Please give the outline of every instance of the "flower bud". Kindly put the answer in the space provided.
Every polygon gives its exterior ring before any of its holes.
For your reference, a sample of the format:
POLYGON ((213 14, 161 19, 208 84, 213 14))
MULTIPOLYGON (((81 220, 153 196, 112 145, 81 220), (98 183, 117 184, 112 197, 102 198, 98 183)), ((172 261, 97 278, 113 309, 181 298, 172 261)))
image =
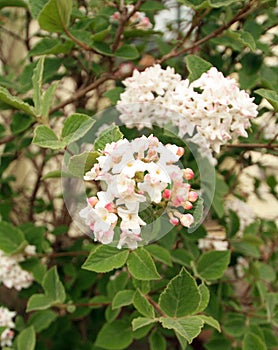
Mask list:
POLYGON ((181 224, 185 227, 190 227, 194 222, 194 217, 190 214, 185 214, 181 216, 180 220, 181 224))
POLYGON ((171 193, 172 191, 168 189, 165 189, 163 192, 162 197, 167 200, 169 200, 171 196, 171 193))
POLYGON ((170 223, 175 226, 177 226, 179 223, 179 219, 175 217, 171 217, 170 219, 170 223))
POLYGON ((190 201, 186 201, 183 205, 183 208, 187 210, 191 210, 193 206, 191 202, 190 201))
POLYGON ((192 169, 191 168, 187 168, 183 170, 183 176, 186 180, 190 180, 194 177, 194 173, 192 169))
POLYGON ((189 201, 194 203, 195 202, 197 201, 198 197, 198 193, 194 191, 190 191, 188 195, 188 199, 189 201))
POLYGON ((87 199, 87 200, 90 205, 92 206, 90 207, 94 207, 97 203, 99 201, 97 197, 94 196, 87 199))

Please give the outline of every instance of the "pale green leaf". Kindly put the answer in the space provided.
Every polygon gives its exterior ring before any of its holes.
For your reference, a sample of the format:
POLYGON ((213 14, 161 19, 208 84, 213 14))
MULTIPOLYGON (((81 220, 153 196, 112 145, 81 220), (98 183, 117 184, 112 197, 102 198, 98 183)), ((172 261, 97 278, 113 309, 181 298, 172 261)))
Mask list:
POLYGON ((152 318, 140 317, 139 317, 132 320, 132 327, 133 331, 137 331, 136 330, 146 326, 155 322, 156 322, 156 320, 152 318))
POLYGON ((87 115, 78 113, 74 113, 65 120, 61 135, 64 142, 68 144, 75 141, 79 140, 81 138, 91 129, 95 122, 96 121, 87 115))
POLYGON ((137 289, 134 295, 133 303, 138 312, 139 312, 144 316, 148 318, 153 318, 155 317, 155 313, 154 308, 147 299, 142 293, 139 289, 137 289))
POLYGON ((83 177, 85 173, 86 172, 90 170, 97 161, 97 159, 100 155, 100 153, 93 151, 91 152, 84 152, 80 154, 72 156, 69 160, 69 162, 67 166, 69 172, 75 176, 79 177, 83 177))
POLYGON ((193 277, 183 268, 182 269, 179 274, 172 279, 168 284, 165 290, 161 294, 159 300, 159 305, 162 310, 169 316, 176 317, 181 317, 192 314, 197 311, 201 298, 199 290, 195 281, 193 277))
POLYGON ((45 58, 43 55, 36 63, 36 65, 33 71, 32 79, 33 89, 33 97, 35 112, 38 117, 40 114, 41 106, 42 86, 43 73, 44 69, 44 64, 45 58))
POLYGON ((46 120, 48 117, 50 108, 51 108, 54 96, 55 93, 59 83, 57 82, 58 83, 54 83, 50 86, 48 88, 43 94, 41 99, 41 103, 39 112, 39 116, 41 116, 45 118, 46 120))
POLYGON ((202 315, 198 315, 199 318, 205 322, 203 323, 205 323, 214 328, 219 332, 221 332, 221 330, 219 322, 217 320, 210 316, 202 315))
POLYGON ((55 150, 59 149, 63 149, 66 145, 64 142, 60 141, 53 131, 48 127, 44 125, 40 125, 35 129, 34 133, 34 137, 32 143, 33 143, 43 148, 49 148, 55 150))
POLYGON ((112 304, 112 309, 115 309, 132 304, 135 292, 134 290, 122 290, 118 292, 113 299, 112 304))
POLYGON ((33 294, 28 301, 27 307, 26 311, 28 312, 36 310, 43 310, 47 309, 51 307, 52 301, 51 297, 47 296, 43 294, 33 294))
POLYGON ((107 143, 116 142, 122 139, 123 137, 123 135, 120 130, 118 126, 112 125, 103 131, 101 133, 97 138, 94 143, 94 147, 95 151, 103 150, 105 147, 107 143))
POLYGON ((212 251, 204 253, 203 253, 198 261, 197 266, 197 271, 201 278, 205 279, 206 280, 214 280, 219 278, 222 277, 228 266, 230 261, 230 255, 231 255, 230 251, 212 251))
POLYGON ((20 350, 33 350, 35 349, 36 341, 36 336, 35 331, 33 326, 29 326, 31 327, 26 328, 18 335, 17 340, 17 349, 20 350))
POLYGON ((37 116, 36 115, 34 108, 27 103, 24 102, 19 98, 10 94, 8 90, 2 87, 0 87, 0 101, 1 101, 15 108, 15 109, 23 111, 28 114, 33 116, 37 116))
POLYGON ((198 307, 197 312, 201 312, 205 310, 209 302, 210 296, 209 290, 204 283, 198 286, 198 287, 200 294, 201 297, 200 302, 198 307))
POLYGON ((184 338, 190 343, 192 342, 194 338, 198 336, 204 324, 204 321, 197 316, 188 316, 190 317, 179 318, 177 319, 173 318, 161 317, 159 320, 164 328, 171 329, 172 329, 179 334, 184 338))
POLYGON ((258 89, 254 91, 256 92, 255 93, 261 96, 267 100, 274 108, 274 109, 278 111, 278 93, 276 91, 267 89, 258 89))
POLYGON ((47 4, 43 8, 40 13, 38 17, 38 21, 41 28, 49 32, 63 32, 68 25, 72 9, 72 0, 49 0, 47 4))
POLYGON ((81 268, 91 271, 102 273, 108 272, 114 269, 122 267, 125 263, 129 254, 129 250, 119 250, 116 248, 105 245, 101 245, 92 251, 81 268))
POLYGON ((128 258, 127 263, 128 269, 131 275, 135 278, 139 280, 153 280, 160 279, 160 276, 158 272, 151 256, 143 247, 141 247, 131 252, 128 258))

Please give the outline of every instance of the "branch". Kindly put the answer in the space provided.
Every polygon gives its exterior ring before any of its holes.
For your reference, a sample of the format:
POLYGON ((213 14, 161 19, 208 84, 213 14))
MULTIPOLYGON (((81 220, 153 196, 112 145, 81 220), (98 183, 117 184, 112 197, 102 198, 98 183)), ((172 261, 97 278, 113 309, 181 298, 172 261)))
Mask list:
POLYGON ((253 143, 247 144, 243 143, 239 143, 237 144, 227 144, 224 146, 231 148, 239 148, 252 149, 257 148, 270 149, 270 150, 278 148, 278 144, 265 143, 253 143))
POLYGON ((160 59, 159 58, 156 62, 160 64, 167 60, 171 58, 176 57, 194 49, 200 45, 208 41, 213 38, 217 37, 221 34, 233 24, 239 20, 243 18, 249 14, 253 9, 251 9, 252 5, 252 1, 250 1, 235 17, 226 24, 225 24, 218 28, 214 31, 206 36, 200 39, 194 43, 190 46, 177 51, 177 47, 173 48, 172 51, 165 55, 160 59))

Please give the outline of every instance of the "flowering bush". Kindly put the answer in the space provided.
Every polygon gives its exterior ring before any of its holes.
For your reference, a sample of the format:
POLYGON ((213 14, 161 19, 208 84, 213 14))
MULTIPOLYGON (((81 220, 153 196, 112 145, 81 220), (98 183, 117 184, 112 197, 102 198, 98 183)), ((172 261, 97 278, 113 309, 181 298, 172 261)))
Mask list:
POLYGON ((186 349, 227 350, 274 350, 278 349, 277 220, 278 205, 277 148, 277 3, 270 1, 199 0, 166 1, 34 0, 1 0, 0 101, 1 186, 0 219, 0 348, 4 350, 54 350, 58 349, 99 350, 143 349, 158 350, 186 349))

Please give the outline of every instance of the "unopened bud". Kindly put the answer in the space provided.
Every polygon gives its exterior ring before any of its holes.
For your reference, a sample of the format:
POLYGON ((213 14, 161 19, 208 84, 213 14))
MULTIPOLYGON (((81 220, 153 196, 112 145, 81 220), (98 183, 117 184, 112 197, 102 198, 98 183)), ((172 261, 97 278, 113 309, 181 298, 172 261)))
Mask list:
POLYGON ((193 206, 191 202, 190 201, 186 201, 183 205, 184 209, 189 210, 191 210, 193 206))
POLYGON ((198 198, 198 193, 194 191, 190 191, 188 195, 188 199, 189 201, 195 203, 198 198))
POLYGON ((162 197, 167 200, 169 200, 171 196, 172 191, 168 189, 165 189, 163 192, 162 197))
POLYGON ((87 199, 87 200, 89 204, 93 207, 95 206, 98 201, 99 201, 97 197, 94 196, 87 199))
POLYGON ((186 180, 190 180, 194 177, 194 173, 192 169, 191 168, 187 168, 183 170, 183 176, 186 180))
POLYGON ((181 224, 185 227, 190 227, 194 222, 194 217, 190 214, 185 214, 181 216, 180 220, 181 224))

